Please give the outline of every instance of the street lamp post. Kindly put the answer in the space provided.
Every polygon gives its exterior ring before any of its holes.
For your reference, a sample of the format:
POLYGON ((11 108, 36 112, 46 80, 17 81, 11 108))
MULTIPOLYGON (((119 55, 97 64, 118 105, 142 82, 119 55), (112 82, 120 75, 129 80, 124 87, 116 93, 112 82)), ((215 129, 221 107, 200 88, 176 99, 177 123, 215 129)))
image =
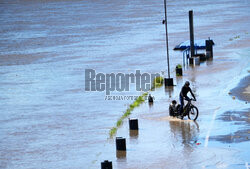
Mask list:
POLYGON ((167 57, 168 73, 168 78, 163 79, 165 80, 165 86, 173 86, 173 78, 170 78, 170 71, 169 56, 169 50, 168 41, 168 37, 167 22, 167 13, 166 0, 164 0, 165 17, 165 22, 164 20, 165 24, 166 36, 166 41, 167 57))

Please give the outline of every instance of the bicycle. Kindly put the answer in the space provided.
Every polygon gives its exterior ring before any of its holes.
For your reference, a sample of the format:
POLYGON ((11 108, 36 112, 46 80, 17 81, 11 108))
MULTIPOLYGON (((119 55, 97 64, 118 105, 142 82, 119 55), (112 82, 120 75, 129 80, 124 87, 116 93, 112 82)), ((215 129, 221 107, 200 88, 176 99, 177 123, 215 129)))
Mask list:
POLYGON ((189 99, 187 104, 184 106, 183 111, 183 116, 182 114, 183 118, 185 116, 189 116, 187 117, 191 120, 195 120, 194 121, 198 118, 199 112, 197 107, 193 105, 191 101, 197 101, 193 99, 189 99))

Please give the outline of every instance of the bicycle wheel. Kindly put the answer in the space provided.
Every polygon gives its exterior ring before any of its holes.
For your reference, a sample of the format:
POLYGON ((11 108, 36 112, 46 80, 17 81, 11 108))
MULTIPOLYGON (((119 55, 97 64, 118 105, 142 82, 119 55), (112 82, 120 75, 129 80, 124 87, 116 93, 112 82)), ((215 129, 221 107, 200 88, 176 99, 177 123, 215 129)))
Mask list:
POLYGON ((194 106, 193 105, 190 109, 189 114, 188 112, 188 117, 190 120, 194 120, 195 121, 198 117, 199 111, 198 113, 198 108, 194 106))

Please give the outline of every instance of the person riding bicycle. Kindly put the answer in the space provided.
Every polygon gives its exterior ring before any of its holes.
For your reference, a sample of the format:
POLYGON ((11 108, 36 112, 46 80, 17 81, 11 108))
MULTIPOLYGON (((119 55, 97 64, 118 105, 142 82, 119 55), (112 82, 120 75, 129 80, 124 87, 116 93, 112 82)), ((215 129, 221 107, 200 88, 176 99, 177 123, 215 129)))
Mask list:
POLYGON ((183 111, 184 103, 184 99, 188 101, 191 99, 187 96, 188 92, 190 92, 195 101, 196 99, 190 87, 189 88, 190 84, 189 81, 186 81, 184 85, 181 90, 179 97, 180 103, 181 105, 179 111, 179 115, 180 113, 181 118, 183 118, 183 111))

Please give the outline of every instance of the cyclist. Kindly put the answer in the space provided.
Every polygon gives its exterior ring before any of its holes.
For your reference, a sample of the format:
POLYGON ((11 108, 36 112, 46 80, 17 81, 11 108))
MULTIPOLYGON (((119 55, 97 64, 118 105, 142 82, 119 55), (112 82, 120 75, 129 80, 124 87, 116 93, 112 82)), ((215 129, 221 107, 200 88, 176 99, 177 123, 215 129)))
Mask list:
POLYGON ((183 111, 184 103, 184 99, 188 101, 191 99, 187 96, 188 92, 190 92, 195 101, 196 99, 190 87, 189 88, 190 84, 189 81, 186 81, 184 85, 181 90, 179 97, 180 103, 181 105, 179 110, 179 114, 181 117, 182 119, 183 117, 183 111))

